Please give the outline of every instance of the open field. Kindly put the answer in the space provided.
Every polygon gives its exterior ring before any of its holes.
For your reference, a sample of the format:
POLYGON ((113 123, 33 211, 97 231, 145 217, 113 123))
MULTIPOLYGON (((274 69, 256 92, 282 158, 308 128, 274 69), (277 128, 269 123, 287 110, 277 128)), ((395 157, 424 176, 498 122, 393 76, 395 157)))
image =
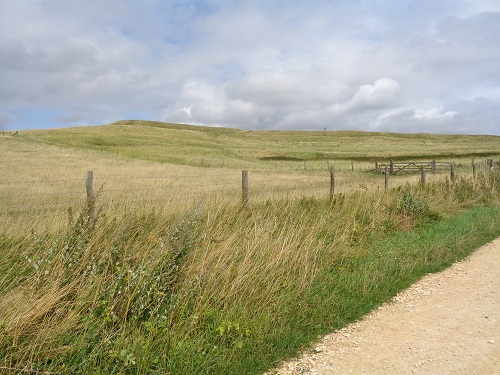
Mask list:
MULTIPOLYGON (((305 160, 312 170, 323 169, 328 160, 335 161, 339 168, 350 168, 350 161, 369 162, 373 165, 373 160, 386 161, 392 158, 406 160, 438 158, 450 161, 466 158, 469 163, 472 157, 484 158, 499 153, 500 136, 477 136, 377 133, 346 131, 309 132, 303 131, 251 131, 223 128, 216 128, 141 121, 121 121, 110 125, 91 127, 80 127, 51 130, 22 132, 19 136, 40 142, 67 147, 89 149, 132 158, 186 165, 199 166, 227 167, 241 169, 254 169, 303 170, 305 160)), ((366 164, 356 165, 364 169, 366 164)))
POLYGON ((253 374, 262 372, 323 334, 359 318, 429 272, 440 270, 500 233, 500 173, 482 168, 483 158, 499 158, 499 137, 404 135, 335 132, 255 132, 154 123, 121 122, 110 126, 23 132, 17 137, 1 136, 0 225, 0 372, 16 373, 253 374), (416 157, 457 162, 456 181, 450 181, 449 173, 429 174, 425 185, 419 184, 419 175, 391 176, 389 192, 384 193, 384 176, 366 172, 375 157, 381 161, 416 157), (94 173, 95 206, 87 206, 84 180, 88 170, 94 173), (241 170, 250 172, 250 203, 241 205, 241 170), (330 201, 328 165, 336 166, 336 188, 334 198, 330 201), (472 179, 471 162, 474 155, 479 169, 472 179))
MULTIPOLYGON (((335 193, 346 193, 355 190, 383 190, 385 185, 384 176, 365 172, 374 168, 374 162, 387 163, 389 159, 404 160, 413 157, 457 163, 456 176, 469 178, 472 174, 471 164, 475 157, 479 171, 485 165, 479 165, 485 157, 496 158, 500 153, 500 137, 480 136, 417 135, 353 132, 259 132, 137 121, 123 121, 107 126, 87 127, 21 132, 18 137, 6 136, 0 137, 1 157, 3 168, 0 189, 0 202, 5 209, 0 219, 4 226, 17 226, 16 222, 26 223, 33 217, 37 223, 55 229, 66 224, 71 214, 85 202, 85 179, 87 171, 92 170, 94 174, 94 188, 107 212, 147 211, 153 209, 185 212, 201 202, 213 200, 235 202, 241 197, 241 169, 250 170, 250 198, 255 201, 281 197, 324 197, 329 195, 330 186, 329 165, 335 166, 335 193), (40 216, 46 217, 47 221, 40 221, 40 216)), ((420 177, 415 175, 391 176, 390 186, 394 187, 417 182, 420 177)), ((428 183, 445 180, 449 173, 443 172, 427 175, 428 183)))

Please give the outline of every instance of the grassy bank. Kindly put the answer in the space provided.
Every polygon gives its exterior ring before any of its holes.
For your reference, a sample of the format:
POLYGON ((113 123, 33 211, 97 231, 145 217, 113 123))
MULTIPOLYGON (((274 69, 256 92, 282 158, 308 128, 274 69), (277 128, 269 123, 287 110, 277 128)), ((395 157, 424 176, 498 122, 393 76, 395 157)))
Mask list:
POLYGON ((157 162, 203 167, 293 170, 304 170, 304 160, 309 170, 326 169, 326 162, 335 160, 337 168, 351 168, 351 161, 356 162, 356 168, 372 167, 375 160, 386 163, 389 159, 402 160, 440 160, 470 163, 472 158, 498 157, 500 153, 499 136, 412 134, 382 133, 351 131, 253 131, 225 128, 216 128, 145 121, 120 121, 107 126, 79 127, 21 132, 19 137, 29 141, 69 148, 98 151, 106 154, 157 162))
POLYGON ((496 173, 479 174, 476 180, 464 178, 452 184, 437 181, 426 185, 409 185, 393 189, 388 193, 362 190, 347 194, 338 194, 333 201, 319 198, 280 198, 252 203, 246 208, 231 203, 215 204, 208 201, 181 216, 164 212, 112 215, 99 213, 101 202, 97 201, 95 218, 84 209, 63 231, 57 233, 41 230, 18 236, 13 232, 2 234, 0 246, 3 255, 0 264, 0 369, 6 373, 32 372, 93 373, 251 374, 264 371, 321 335, 358 318, 429 272, 437 271, 468 254, 475 248, 500 234, 500 175, 496 173))

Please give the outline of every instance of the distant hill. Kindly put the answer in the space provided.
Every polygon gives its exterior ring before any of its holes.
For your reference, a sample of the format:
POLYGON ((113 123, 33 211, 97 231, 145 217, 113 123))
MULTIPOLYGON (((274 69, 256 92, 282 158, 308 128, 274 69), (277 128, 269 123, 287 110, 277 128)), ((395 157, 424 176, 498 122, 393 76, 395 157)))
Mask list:
POLYGON ((198 165, 201 160, 225 160, 226 166, 237 165, 247 162, 261 161, 263 166, 270 161, 289 161, 340 160, 369 161, 375 160, 483 157, 500 155, 500 136, 414 134, 351 131, 288 131, 272 130, 254 131, 230 128, 212 127, 139 120, 123 120, 108 125, 64 128, 49 130, 37 130, 22 132, 25 137, 57 146, 97 150, 146 160, 193 165, 198 165))

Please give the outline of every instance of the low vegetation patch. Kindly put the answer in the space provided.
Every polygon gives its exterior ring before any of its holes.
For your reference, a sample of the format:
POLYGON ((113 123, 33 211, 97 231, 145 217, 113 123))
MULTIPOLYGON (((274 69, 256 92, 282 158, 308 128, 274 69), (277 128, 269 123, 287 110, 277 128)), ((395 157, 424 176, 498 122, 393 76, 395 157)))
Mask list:
POLYGON ((357 319, 427 273, 438 271, 467 255, 478 246, 500 235, 500 176, 495 172, 451 183, 437 182, 425 185, 407 185, 385 193, 364 191, 336 195, 333 200, 310 198, 285 199, 279 198, 242 207, 236 204, 205 205, 182 216, 154 213, 136 215, 130 212, 110 217, 99 212, 99 199, 92 214, 85 208, 76 216, 65 231, 56 234, 37 230, 26 236, 0 237, 2 255, 0 271, 0 370, 5 373, 208 374, 255 374, 265 371, 281 359, 291 355, 323 334, 357 319))

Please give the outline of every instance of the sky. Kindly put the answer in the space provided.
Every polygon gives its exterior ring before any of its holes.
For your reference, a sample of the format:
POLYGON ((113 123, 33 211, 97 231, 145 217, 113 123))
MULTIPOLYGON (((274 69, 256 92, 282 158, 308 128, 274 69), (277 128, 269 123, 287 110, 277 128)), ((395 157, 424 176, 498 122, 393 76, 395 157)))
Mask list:
POLYGON ((500 0, 196 0, 0 0, 0 130, 38 129, 106 124, 125 119, 139 119, 257 130, 354 130, 414 133, 485 134, 500 135, 500 0))

